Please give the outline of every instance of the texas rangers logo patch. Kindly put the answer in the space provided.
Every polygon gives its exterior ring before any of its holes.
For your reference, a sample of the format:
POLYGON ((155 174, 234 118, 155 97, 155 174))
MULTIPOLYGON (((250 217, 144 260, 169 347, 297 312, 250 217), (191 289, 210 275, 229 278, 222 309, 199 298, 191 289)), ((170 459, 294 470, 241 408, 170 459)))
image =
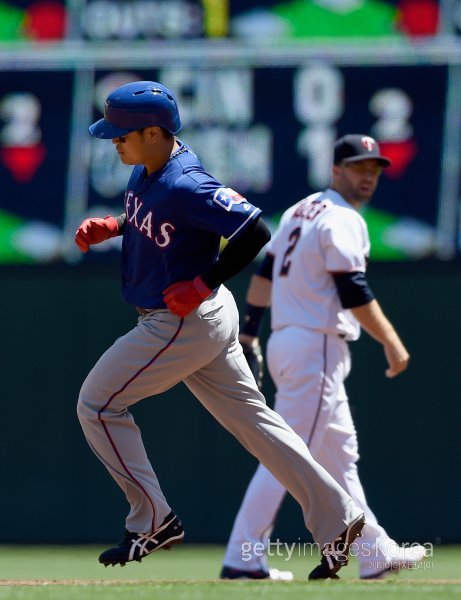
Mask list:
POLYGON ((361 138, 361 142, 365 149, 370 152, 374 149, 376 145, 376 141, 372 138, 368 136, 364 136, 361 138))
POLYGON ((239 204, 243 203, 245 211, 249 209, 250 205, 245 198, 232 189, 230 188, 218 188, 213 197, 213 202, 219 205, 226 210, 230 212, 233 206, 239 204))

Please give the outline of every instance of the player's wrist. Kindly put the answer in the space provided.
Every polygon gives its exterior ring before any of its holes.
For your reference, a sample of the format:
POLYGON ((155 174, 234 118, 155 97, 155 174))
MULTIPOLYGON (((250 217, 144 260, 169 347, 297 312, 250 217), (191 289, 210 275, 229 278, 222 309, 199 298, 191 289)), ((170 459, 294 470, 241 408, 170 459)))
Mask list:
POLYGON ((239 335, 239 342, 243 345, 247 346, 251 348, 254 348, 259 346, 259 338, 254 336, 252 336, 242 332, 240 332, 239 335))
POLYGON ((213 291, 205 282, 202 276, 196 276, 193 280, 192 282, 194 287, 198 293, 202 300, 204 300, 210 296, 213 292, 213 291))
POLYGON ((245 315, 243 324, 241 329, 241 333, 252 337, 253 338, 257 338, 260 336, 260 332, 262 324, 262 320, 264 315, 265 310, 265 306, 258 306, 248 303, 247 302, 245 315))
POLYGON ((117 235, 123 235, 124 230, 126 225, 127 217, 125 213, 124 213, 114 218, 118 221, 117 222, 118 232, 117 230, 117 235))

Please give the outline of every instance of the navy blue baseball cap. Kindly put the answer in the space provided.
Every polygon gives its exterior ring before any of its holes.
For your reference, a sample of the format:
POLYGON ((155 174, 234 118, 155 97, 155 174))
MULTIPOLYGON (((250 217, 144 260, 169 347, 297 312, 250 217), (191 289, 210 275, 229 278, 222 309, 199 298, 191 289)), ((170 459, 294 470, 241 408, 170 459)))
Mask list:
POLYGON ((337 165, 343 162, 355 162, 368 159, 375 159, 384 167, 390 166, 393 162, 388 158, 381 155, 379 146, 376 140, 370 136, 359 134, 350 134, 342 137, 336 141, 334 148, 334 164, 337 165))
POLYGON ((153 126, 161 126, 174 135, 182 128, 176 100, 171 90, 162 84, 151 81, 138 81, 123 85, 111 92, 107 98, 104 108, 104 118, 92 124, 89 128, 90 134, 103 139, 113 139, 143 128, 153 126))

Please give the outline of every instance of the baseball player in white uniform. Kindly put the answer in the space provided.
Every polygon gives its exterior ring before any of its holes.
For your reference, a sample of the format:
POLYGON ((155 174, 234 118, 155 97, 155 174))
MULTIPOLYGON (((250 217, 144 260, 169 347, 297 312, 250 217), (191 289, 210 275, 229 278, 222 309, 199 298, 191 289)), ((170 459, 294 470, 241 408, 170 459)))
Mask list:
MULTIPOLYGON (((267 347, 268 368, 276 387, 275 409, 307 444, 312 454, 351 496, 364 512, 366 519, 362 537, 357 541, 360 578, 377 578, 393 570, 410 567, 424 557, 423 546, 399 547, 378 523, 367 502, 357 470, 358 450, 356 433, 344 385, 350 370, 349 342, 357 340, 361 327, 382 345, 388 364, 385 376, 394 377, 406 369, 409 361, 408 352, 368 286, 365 274, 370 247, 367 225, 357 210, 372 197, 383 169, 391 164, 389 159, 381 155, 377 142, 367 135, 346 135, 335 143, 331 188, 308 196, 289 208, 283 215, 278 229, 267 247, 267 254, 257 274, 253 276, 248 290, 246 315, 240 338, 250 365, 257 371, 262 363, 258 338, 264 308, 271 304, 271 333, 267 347)), ((260 576, 272 577, 265 553, 242 553, 242 547, 254 547, 258 543, 268 547, 276 515, 287 490, 260 464, 250 483, 234 524, 225 555, 221 577, 230 579, 260 576)), ((290 572, 282 572, 282 578, 290 578, 290 572)))

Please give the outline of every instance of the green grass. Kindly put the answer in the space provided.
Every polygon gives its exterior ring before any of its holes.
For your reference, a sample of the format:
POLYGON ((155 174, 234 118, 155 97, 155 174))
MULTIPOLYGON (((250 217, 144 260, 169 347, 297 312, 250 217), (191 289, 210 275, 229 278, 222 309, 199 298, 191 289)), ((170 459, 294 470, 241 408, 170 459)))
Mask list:
POLYGON ((217 546, 197 546, 185 544, 168 552, 158 552, 139 563, 131 563, 124 567, 104 568, 96 560, 102 548, 98 546, 75 547, 71 546, 0 546, 0 599, 25 600, 90 600, 144 599, 241 600, 252 598, 274 599, 341 600, 358 600, 365 598, 375 600, 397 600, 434 598, 438 600, 461 597, 461 547, 451 546, 436 547, 433 556, 426 559, 420 568, 404 571, 383 581, 367 582, 357 580, 357 565, 353 558, 348 568, 341 570, 341 581, 307 582, 307 574, 317 563, 317 558, 294 556, 287 562, 283 556, 271 557, 271 567, 292 570, 296 578, 294 582, 246 581, 234 582, 217 580, 225 548, 217 546))

